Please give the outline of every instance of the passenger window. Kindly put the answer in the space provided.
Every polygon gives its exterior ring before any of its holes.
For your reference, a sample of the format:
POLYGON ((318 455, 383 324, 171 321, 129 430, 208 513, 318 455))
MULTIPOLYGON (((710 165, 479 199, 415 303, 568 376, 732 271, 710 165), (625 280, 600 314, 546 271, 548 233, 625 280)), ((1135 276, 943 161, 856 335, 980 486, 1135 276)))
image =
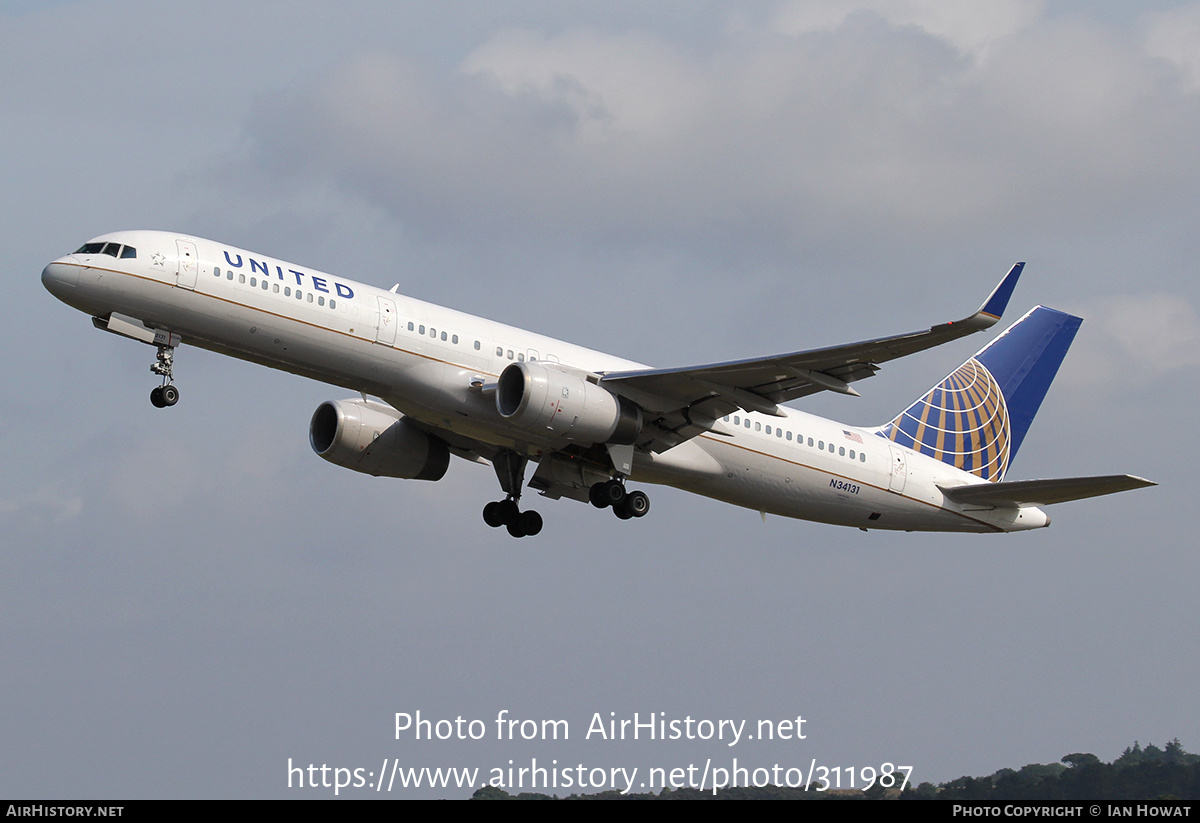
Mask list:
POLYGON ((312 303, 314 297, 312 293, 307 294, 307 302, 312 303))
POLYGON ((514 358, 514 354, 512 350, 507 350, 507 357, 510 361, 514 358))
POLYGON ((227 280, 232 281, 234 277, 234 274, 232 270, 228 270, 226 274, 227 280))
POLYGON ((811 448, 814 444, 813 438, 809 437, 807 441, 807 445, 811 448))
POLYGON ((522 353, 518 353, 517 358, 518 362, 524 362, 526 356, 522 353))
POLYGON ((425 333, 425 327, 423 324, 418 327, 418 333, 422 335, 422 337, 425 333))
POLYGON ((765 429, 765 433, 769 436, 772 432, 772 427, 768 424, 765 429))
POLYGON ((458 335, 456 333, 454 336, 453 334, 451 340, 452 344, 457 345, 459 341, 458 335))
POLYGON ((839 446, 838 451, 839 456, 840 456, 844 457, 846 453, 845 447, 840 447, 839 446))
POLYGON ((864 453, 860 453, 859 456, 859 461, 865 463, 866 461, 866 454, 864 453))
POLYGON ((318 305, 323 306, 325 305, 325 299, 323 296, 319 296, 317 300, 318 305))
POLYGON ((756 422, 754 427, 756 432, 757 431, 761 431, 761 423, 757 422, 756 422))
POLYGON ((431 327, 430 330, 430 337, 436 339, 437 337, 437 333, 435 329, 431 327))
POLYGON ((290 287, 285 287, 284 290, 284 295, 288 297, 292 296, 291 295, 291 291, 290 287))
POLYGON ((303 299, 303 295, 300 289, 295 290, 295 296, 298 300, 303 299))
POLYGON ((481 343, 479 340, 475 340, 477 341, 474 341, 474 350, 479 351, 481 348, 481 343))
POLYGON ((329 306, 332 310, 336 308, 336 301, 331 298, 329 301, 329 306))
POLYGON ((818 441, 818 449, 823 451, 825 447, 824 441, 818 441))
POLYGON ((262 282, 262 289, 264 290, 268 290, 270 284, 269 283, 265 278, 262 282))
POLYGON ((751 426, 751 420, 747 417, 744 422, 744 425, 748 430, 751 426))
POLYGON ((443 331, 440 336, 441 341, 445 342, 447 339, 447 333, 443 331))
POLYGON ((239 274, 239 283, 241 284, 245 284, 246 282, 246 278, 245 274, 239 274))
POLYGON ((502 357, 503 355, 503 348, 501 347, 497 347, 496 350, 496 356, 498 357, 502 357))
POLYGON ((849 455, 850 459, 852 460, 856 459, 856 455, 855 450, 851 449, 849 455))
POLYGON ((253 277, 251 277, 250 282, 251 287, 257 288, 257 279, 253 277))
POLYGON ((777 438, 779 438, 783 437, 783 430, 778 428, 776 428, 776 434, 777 438))
POLYGON ((274 284, 272 290, 273 293, 278 294, 280 291, 280 287, 278 284, 274 284))
POLYGON ((220 278, 222 273, 219 267, 214 267, 214 276, 218 278, 220 278))
POLYGON ((412 331, 414 330, 414 323, 410 321, 407 325, 407 330, 411 332, 412 331))

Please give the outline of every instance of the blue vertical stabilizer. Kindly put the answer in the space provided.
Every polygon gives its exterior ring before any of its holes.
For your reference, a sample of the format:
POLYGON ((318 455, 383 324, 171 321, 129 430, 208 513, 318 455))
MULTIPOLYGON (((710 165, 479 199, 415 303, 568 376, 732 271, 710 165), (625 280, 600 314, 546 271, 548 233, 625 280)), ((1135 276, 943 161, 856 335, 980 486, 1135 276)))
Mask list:
POLYGON ((889 423, 876 432, 892 441, 989 480, 1001 481, 1016 454, 1083 320, 1056 310, 1037 306, 889 423))

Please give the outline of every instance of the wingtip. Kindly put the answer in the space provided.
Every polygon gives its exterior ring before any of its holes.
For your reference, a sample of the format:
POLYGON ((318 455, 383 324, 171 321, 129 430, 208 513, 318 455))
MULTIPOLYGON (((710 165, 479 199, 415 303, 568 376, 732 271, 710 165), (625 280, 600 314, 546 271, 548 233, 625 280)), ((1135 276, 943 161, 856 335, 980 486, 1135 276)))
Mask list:
POLYGON ((1002 317, 1025 265, 1024 261, 1015 263, 1010 270, 993 291, 978 312, 998 320, 1002 317))

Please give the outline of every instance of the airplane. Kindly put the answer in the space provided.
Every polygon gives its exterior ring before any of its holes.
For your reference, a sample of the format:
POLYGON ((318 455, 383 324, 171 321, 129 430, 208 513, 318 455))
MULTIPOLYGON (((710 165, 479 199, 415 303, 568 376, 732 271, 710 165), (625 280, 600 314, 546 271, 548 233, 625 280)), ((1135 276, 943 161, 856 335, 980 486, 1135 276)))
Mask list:
POLYGON ((864 428, 821 418, 781 404, 824 390, 858 396, 851 384, 876 374, 881 364, 991 328, 1006 308, 1025 264, 1014 264, 977 311, 963 319, 915 332, 826 348, 691 367, 658 369, 398 294, 398 285, 386 290, 201 238, 159 231, 129 231, 100 235, 45 266, 41 281, 56 298, 92 316, 94 327, 154 346, 152 405, 166 409, 180 400, 174 381, 174 352, 185 343, 345 388, 359 396, 321 403, 311 418, 308 440, 316 454, 337 465, 370 475, 436 481, 445 475, 452 455, 493 467, 505 497, 484 506, 484 522, 517 538, 539 534, 544 524, 538 511, 520 508, 527 467, 537 464, 527 486, 549 499, 569 498, 611 510, 622 520, 646 516, 651 499, 626 482, 664 484, 760 512, 863 529, 951 532, 1017 532, 1050 525, 1041 506, 1155 485, 1132 475, 1010 481, 1004 478, 1082 320, 1038 305, 886 424, 864 428))

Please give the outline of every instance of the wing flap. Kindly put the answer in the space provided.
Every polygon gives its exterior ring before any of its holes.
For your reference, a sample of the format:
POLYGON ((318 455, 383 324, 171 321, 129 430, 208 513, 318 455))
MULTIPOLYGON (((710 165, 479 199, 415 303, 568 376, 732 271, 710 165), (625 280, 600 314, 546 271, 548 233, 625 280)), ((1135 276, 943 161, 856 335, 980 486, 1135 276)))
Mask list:
POLYGON ((1038 506, 1089 498, 1156 485, 1153 481, 1130 475, 1104 476, 999 482, 950 487, 938 486, 945 496, 956 503, 1002 507, 1038 506))

